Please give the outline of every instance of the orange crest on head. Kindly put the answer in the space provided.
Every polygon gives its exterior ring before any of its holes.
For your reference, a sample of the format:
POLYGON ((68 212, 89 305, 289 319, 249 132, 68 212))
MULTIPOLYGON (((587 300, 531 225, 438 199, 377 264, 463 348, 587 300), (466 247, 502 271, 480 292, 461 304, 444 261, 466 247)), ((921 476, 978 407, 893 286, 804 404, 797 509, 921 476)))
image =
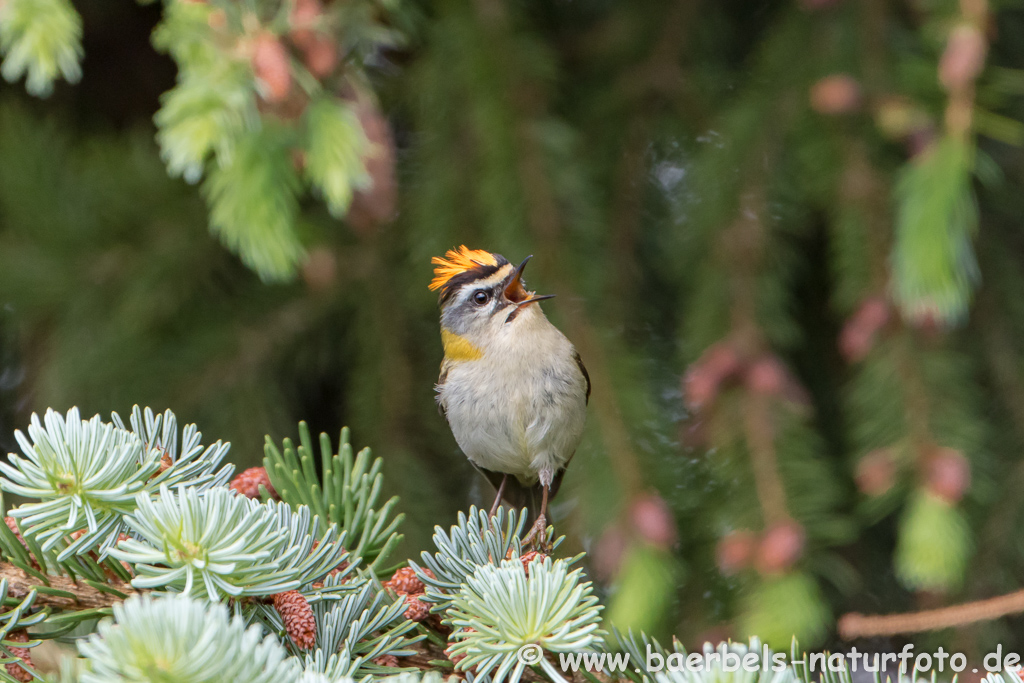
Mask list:
POLYGON ((493 254, 484 250, 472 250, 463 245, 456 249, 448 250, 444 257, 433 257, 430 262, 435 265, 434 272, 435 276, 429 286, 431 292, 444 287, 452 278, 468 271, 482 267, 494 267, 499 265, 497 257, 493 254))

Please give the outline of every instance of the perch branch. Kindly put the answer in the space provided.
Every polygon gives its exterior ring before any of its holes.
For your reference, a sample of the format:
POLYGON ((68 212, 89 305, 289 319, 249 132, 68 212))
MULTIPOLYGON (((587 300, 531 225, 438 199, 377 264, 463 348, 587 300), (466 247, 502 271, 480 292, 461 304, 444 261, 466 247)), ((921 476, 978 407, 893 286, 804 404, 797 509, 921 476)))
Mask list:
MULTIPOLYGON (((760 169, 756 178, 742 195, 737 219, 724 233, 720 246, 722 255, 729 267, 732 292, 731 314, 734 336, 742 345, 744 355, 751 358, 763 353, 764 337, 757 318, 758 281, 768 237, 767 228, 763 222, 767 204, 760 169)), ((748 446, 758 500, 767 525, 779 524, 790 518, 787 508, 785 488, 779 469, 775 443, 776 438, 771 398, 754 392, 746 392, 743 412, 744 433, 748 446)))

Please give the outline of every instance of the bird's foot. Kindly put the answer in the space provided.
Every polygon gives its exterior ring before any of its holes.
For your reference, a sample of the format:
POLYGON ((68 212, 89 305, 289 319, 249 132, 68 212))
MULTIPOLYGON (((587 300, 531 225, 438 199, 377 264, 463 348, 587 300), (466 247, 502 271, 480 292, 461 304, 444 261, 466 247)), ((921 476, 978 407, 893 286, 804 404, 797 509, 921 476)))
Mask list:
POLYGON ((522 546, 532 545, 533 549, 544 554, 550 554, 552 549, 548 543, 547 524, 546 516, 542 513, 537 518, 529 533, 523 540, 522 546))

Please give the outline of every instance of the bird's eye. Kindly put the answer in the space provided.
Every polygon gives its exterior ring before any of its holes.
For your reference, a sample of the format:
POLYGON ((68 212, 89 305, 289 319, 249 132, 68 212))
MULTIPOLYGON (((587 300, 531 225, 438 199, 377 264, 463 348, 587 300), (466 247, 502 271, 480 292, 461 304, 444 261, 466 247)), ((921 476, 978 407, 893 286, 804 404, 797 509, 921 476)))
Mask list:
POLYGON ((473 296, 473 301, 478 305, 485 305, 490 299, 490 295, 488 291, 480 290, 475 292, 473 296))

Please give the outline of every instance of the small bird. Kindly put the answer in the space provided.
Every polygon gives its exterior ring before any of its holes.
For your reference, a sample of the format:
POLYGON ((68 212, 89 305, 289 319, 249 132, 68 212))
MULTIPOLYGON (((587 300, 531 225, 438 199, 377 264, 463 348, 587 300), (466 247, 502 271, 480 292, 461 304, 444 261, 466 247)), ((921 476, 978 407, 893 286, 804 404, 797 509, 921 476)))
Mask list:
POLYGON ((578 352, 567 338, 547 320, 538 303, 555 295, 539 296, 525 288, 522 276, 529 257, 516 267, 499 254, 460 247, 432 260, 435 276, 428 289, 439 290, 441 336, 445 354, 436 388, 438 403, 465 455, 498 489, 490 515, 494 515, 503 498, 515 500, 514 490, 542 488, 541 508, 536 522, 527 539, 544 537, 548 501, 558 490, 562 476, 582 437, 591 382, 578 352))

